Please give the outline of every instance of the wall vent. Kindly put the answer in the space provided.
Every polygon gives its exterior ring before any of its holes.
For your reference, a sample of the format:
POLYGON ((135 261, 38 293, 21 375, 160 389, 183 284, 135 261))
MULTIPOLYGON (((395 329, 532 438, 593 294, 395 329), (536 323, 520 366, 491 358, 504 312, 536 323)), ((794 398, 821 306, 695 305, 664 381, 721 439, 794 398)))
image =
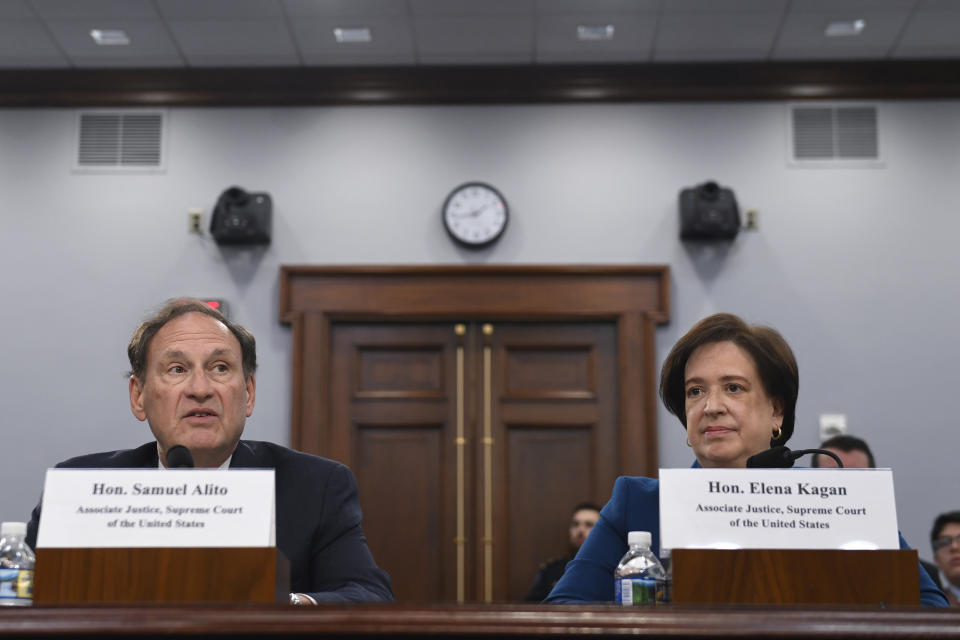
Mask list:
POLYGON ((79 113, 76 162, 74 169, 98 171, 157 171, 163 169, 165 160, 163 150, 165 123, 165 112, 132 110, 128 111, 88 111, 79 113))
POLYGON ((798 164, 815 163, 869 164, 876 165, 880 162, 878 135, 878 118, 877 107, 872 105, 856 105, 852 106, 792 106, 790 119, 791 161, 798 164))

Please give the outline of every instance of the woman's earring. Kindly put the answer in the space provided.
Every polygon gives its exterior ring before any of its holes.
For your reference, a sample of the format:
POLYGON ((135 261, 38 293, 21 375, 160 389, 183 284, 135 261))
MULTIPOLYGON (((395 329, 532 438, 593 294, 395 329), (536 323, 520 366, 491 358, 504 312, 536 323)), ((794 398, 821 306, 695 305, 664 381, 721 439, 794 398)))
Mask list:
POLYGON ((686 440, 686 444, 687 446, 692 448, 692 445, 689 439, 689 437, 687 437, 686 440))
POLYGON ((773 439, 775 440, 779 440, 782 435, 782 430, 779 426, 775 426, 775 428, 773 432, 773 439))

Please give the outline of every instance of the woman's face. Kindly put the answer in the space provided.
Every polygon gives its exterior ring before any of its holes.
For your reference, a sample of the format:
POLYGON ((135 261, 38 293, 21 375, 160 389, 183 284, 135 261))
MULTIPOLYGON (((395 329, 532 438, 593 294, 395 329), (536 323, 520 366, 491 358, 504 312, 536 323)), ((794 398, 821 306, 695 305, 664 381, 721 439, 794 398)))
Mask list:
POLYGON ((745 467, 747 458, 769 448, 770 439, 782 423, 782 408, 766 394, 751 356, 732 341, 705 344, 694 350, 687 362, 685 370, 685 405, 687 424, 687 437, 701 466, 728 468, 745 467))

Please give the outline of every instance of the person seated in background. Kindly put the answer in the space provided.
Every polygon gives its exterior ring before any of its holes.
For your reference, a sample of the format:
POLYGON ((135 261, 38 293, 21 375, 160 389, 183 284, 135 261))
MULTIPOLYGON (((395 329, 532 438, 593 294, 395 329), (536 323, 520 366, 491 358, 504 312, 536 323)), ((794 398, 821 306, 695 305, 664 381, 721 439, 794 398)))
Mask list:
POLYGON ((935 561, 940 571, 941 581, 949 603, 953 607, 960 607, 960 510, 941 514, 935 519, 931 532, 931 541, 935 561))
MULTIPOLYGON (((819 448, 830 451, 839 457, 845 468, 876 468, 874 457, 867 443, 863 439, 850 435, 842 434, 830 438, 821 443, 819 448)), ((938 587, 943 588, 937 566, 920 558, 920 565, 938 587)), ((813 468, 837 468, 836 461, 830 457, 820 454, 814 454, 812 464, 813 468)))
POLYGON ((589 533, 599 518, 600 507, 590 502, 584 502, 575 506, 572 512, 569 525, 568 546, 568 554, 563 557, 551 559, 541 565, 532 585, 525 597, 525 601, 543 601, 563 574, 566 566, 570 559, 575 555, 586 539, 589 533))
MULTIPOLYGON (((784 338, 773 328, 749 325, 733 314, 716 314, 702 320, 677 342, 665 360, 660 377, 660 396, 669 411, 678 417, 686 432, 686 442, 696 457, 694 468, 746 468, 747 459, 772 447, 786 444, 793 432, 799 380, 796 358, 784 338)), ((659 483, 657 479, 623 476, 616 480, 610 501, 604 506, 597 524, 551 593, 547 602, 600 602, 613 600, 615 568, 627 549, 628 531, 648 531, 652 537, 651 551, 660 554, 659 483)), ((925 572, 920 572, 920 599, 927 606, 947 606, 946 598, 925 572)), ((900 548, 909 548, 901 536, 900 548)))
MULTIPOLYGON (((874 456, 866 442, 860 438, 849 435, 841 434, 828 439, 820 444, 819 448, 830 451, 839 457, 845 468, 875 468, 874 456)), ((814 453, 812 463, 813 468, 837 468, 837 463, 831 457, 814 453)))
MULTIPOLYGON (((177 444, 188 448, 197 467, 216 468, 266 468, 275 470, 277 546, 290 562, 291 604, 315 604, 322 601, 393 601, 390 577, 374 563, 361 527, 362 517, 355 479, 346 465, 267 442, 241 440, 246 419, 253 413, 256 385, 256 349, 253 335, 201 301, 185 298, 168 301, 157 313, 139 325, 128 344, 128 355, 131 367, 128 384, 130 410, 139 421, 146 421, 155 439, 137 448, 76 457, 56 465, 62 468, 166 468, 166 453, 177 444)), ((27 543, 34 548, 42 509, 37 505, 28 526, 27 543)))

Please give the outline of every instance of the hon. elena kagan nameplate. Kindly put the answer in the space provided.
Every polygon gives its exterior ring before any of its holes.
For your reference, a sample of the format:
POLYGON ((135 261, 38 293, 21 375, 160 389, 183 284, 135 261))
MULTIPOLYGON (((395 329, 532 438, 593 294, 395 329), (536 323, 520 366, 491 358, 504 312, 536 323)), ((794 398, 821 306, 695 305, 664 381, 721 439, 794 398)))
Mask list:
POLYGON ((891 469, 660 469, 661 547, 667 549, 687 548, 752 549, 899 549, 899 541, 891 469))

